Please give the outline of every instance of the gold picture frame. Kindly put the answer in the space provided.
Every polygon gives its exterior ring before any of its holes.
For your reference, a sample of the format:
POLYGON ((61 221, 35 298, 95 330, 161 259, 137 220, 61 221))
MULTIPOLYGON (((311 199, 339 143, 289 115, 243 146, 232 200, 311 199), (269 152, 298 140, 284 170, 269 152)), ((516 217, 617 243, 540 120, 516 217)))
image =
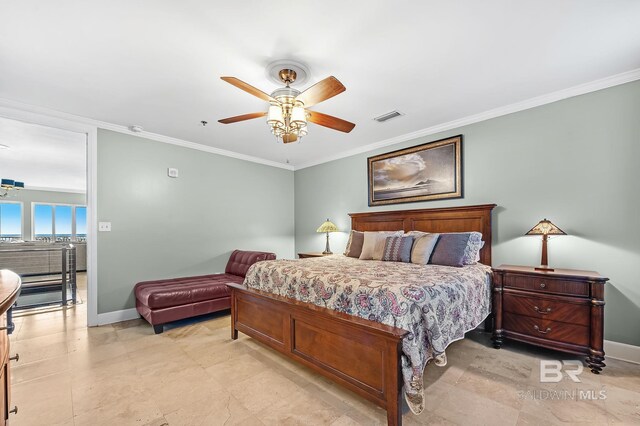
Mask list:
POLYGON ((462 134, 431 142, 412 147, 374 156, 368 158, 368 205, 372 206, 446 199, 463 198, 462 187, 462 134))

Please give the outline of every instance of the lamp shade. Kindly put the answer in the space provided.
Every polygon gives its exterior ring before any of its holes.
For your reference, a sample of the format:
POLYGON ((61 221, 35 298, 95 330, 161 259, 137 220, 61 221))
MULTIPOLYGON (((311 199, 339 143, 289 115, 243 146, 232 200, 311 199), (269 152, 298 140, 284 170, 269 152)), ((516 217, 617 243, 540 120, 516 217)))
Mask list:
POLYGON ((307 125, 306 114, 304 108, 300 107, 293 107, 292 111, 291 116, 290 122, 297 127, 301 128, 307 125))
POLYGON ((328 218, 317 230, 316 232, 320 233, 337 232, 338 232, 338 229, 336 225, 331 222, 330 222, 328 218))
POLYGON ((282 111, 281 107, 276 105, 272 105, 269 107, 268 114, 267 123, 274 128, 279 128, 285 126, 285 122, 282 111))
POLYGON ((550 221, 545 218, 542 220, 524 235, 565 235, 567 234, 550 221))

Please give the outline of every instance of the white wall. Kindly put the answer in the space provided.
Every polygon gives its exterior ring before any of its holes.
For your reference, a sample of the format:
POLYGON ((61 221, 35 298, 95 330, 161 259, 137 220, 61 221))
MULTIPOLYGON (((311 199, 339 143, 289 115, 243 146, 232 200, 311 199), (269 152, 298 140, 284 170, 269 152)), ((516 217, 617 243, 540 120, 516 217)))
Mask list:
POLYGON ((139 281, 222 272, 233 249, 256 250, 274 252, 280 257, 292 258, 294 251, 294 233, 293 172, 286 170, 222 156, 106 130, 98 130, 98 220, 112 222, 112 231, 98 233, 98 312, 103 313, 134 308, 133 285, 139 281), (173 179, 167 176, 167 167, 179 168, 179 178, 173 179))

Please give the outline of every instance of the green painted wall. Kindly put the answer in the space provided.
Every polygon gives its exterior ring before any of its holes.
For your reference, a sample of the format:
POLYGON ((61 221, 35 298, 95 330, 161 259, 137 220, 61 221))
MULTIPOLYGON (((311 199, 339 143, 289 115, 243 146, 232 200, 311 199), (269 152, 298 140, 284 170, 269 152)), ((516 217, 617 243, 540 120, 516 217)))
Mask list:
POLYGON ((105 130, 98 130, 98 220, 112 222, 112 232, 98 232, 98 314, 135 307, 132 287, 139 281, 219 272, 223 271, 231 251, 235 249, 274 251, 279 258, 294 256, 294 235, 293 172, 105 130), (167 176, 167 167, 179 168, 180 178, 173 179, 167 176))
POLYGON ((17 192, 16 194, 6 198, 6 201, 13 202, 17 201, 23 204, 22 212, 23 220, 23 240, 32 240, 32 203, 39 203, 68 204, 83 205, 87 204, 85 194, 64 192, 35 190, 25 189, 17 192))
POLYGON ((350 227, 348 212, 469 205, 494 202, 499 206, 494 211, 494 266, 503 263, 533 265, 539 262, 541 243, 539 238, 522 235, 545 216, 567 232, 570 236, 553 238, 549 245, 550 264, 554 266, 598 271, 611 279, 606 291, 605 339, 640 346, 640 287, 637 282, 640 263, 640 166, 640 81, 615 87, 388 147, 383 149, 334 161, 295 172, 295 225, 296 251, 318 251, 324 248, 323 236, 314 231, 327 216, 346 233, 331 235, 333 252, 342 252, 350 227), (367 157, 457 134, 464 134, 463 157, 464 199, 427 202, 371 208, 367 207, 367 157))

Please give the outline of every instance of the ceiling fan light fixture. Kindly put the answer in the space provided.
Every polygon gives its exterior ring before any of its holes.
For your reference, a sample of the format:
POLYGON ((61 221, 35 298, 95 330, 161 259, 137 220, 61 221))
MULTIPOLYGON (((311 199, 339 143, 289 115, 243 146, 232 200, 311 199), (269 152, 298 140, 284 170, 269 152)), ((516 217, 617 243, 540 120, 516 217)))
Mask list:
POLYGON ((303 107, 297 106, 292 108, 291 117, 290 121, 292 126, 299 128, 304 128, 307 124, 307 120, 306 113, 303 107))
POLYGON ((267 123, 273 128, 281 128, 285 126, 285 122, 283 114, 282 109, 279 105, 271 105, 268 110, 267 123))
POLYGON ((288 101, 278 104, 271 104, 267 116, 267 123, 271 128, 272 134, 276 136, 277 140, 286 144, 298 141, 307 134, 307 113, 304 108, 299 104, 294 106, 294 104, 288 101))
POLYGON ((252 95, 270 103, 267 111, 245 114, 218 120, 221 124, 228 124, 268 116, 266 121, 277 141, 285 144, 300 141, 307 133, 307 127, 308 121, 338 131, 349 133, 356 125, 345 120, 315 111, 306 109, 333 97, 347 90, 335 77, 331 76, 324 79, 302 92, 289 86, 298 81, 301 73, 294 67, 281 67, 277 72, 278 80, 286 86, 276 89, 270 95, 234 77, 221 77, 222 80, 252 95))

